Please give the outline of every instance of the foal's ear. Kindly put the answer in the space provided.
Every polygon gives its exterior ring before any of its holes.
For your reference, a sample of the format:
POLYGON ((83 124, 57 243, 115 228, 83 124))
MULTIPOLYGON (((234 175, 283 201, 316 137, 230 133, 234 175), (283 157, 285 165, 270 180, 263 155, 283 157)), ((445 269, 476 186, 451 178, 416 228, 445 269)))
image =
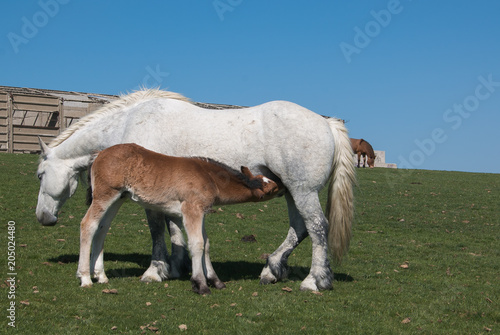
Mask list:
POLYGON ((254 189, 253 192, 255 196, 256 196, 258 200, 263 200, 266 194, 263 190, 259 189, 254 189))
POLYGON ((254 178, 254 177, 248 168, 249 167, 243 166, 241 166, 241 172, 246 176, 251 179, 254 178))

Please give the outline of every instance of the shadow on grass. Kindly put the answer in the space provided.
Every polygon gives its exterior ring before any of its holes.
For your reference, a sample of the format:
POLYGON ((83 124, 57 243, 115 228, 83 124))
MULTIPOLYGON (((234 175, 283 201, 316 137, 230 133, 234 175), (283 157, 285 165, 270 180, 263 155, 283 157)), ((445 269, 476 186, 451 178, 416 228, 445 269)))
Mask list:
MULTIPOLYGON (((233 262, 213 262, 214 269, 222 281, 243 280, 248 280, 258 279, 265 264, 260 262, 237 261, 233 262)), ((136 263, 139 267, 133 268, 129 267, 125 268, 113 268, 109 266, 105 268, 106 274, 109 278, 140 277, 149 266, 151 258, 150 255, 134 253, 127 254, 105 253, 104 258, 106 262, 123 262, 136 263)), ((300 266, 290 266, 288 279, 293 280, 304 280, 309 273, 309 268, 300 266)), ((50 258, 48 261, 61 264, 78 263, 79 255, 73 254, 70 255, 66 254, 54 258, 50 258)), ((350 282, 355 281, 353 277, 347 274, 339 273, 334 273, 334 280, 341 282, 350 282)), ((190 278, 189 274, 185 274, 179 279, 184 280, 190 278)))

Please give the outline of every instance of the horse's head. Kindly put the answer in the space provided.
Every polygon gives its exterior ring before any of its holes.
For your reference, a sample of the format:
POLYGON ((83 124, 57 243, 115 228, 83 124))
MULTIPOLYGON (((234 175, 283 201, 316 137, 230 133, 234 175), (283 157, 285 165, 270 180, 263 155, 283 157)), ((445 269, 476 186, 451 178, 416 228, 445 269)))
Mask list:
POLYGON ((261 183, 262 187, 254 189, 252 191, 256 201, 264 201, 269 200, 277 196, 281 190, 278 184, 272 180, 262 175, 254 176, 247 167, 243 166, 241 168, 241 172, 251 180, 258 179, 261 183))
POLYGON ((78 178, 79 174, 85 166, 83 158, 71 159, 59 159, 53 152, 54 149, 49 148, 40 138, 40 143, 42 151, 39 166, 37 171, 37 175, 40 181, 40 187, 36 212, 37 219, 43 225, 51 226, 56 224, 57 220, 58 212, 68 198, 72 196, 75 192, 78 184, 78 178))
POLYGON ((370 168, 374 168, 374 167, 376 156, 371 157, 369 156, 368 155, 367 163, 370 168))

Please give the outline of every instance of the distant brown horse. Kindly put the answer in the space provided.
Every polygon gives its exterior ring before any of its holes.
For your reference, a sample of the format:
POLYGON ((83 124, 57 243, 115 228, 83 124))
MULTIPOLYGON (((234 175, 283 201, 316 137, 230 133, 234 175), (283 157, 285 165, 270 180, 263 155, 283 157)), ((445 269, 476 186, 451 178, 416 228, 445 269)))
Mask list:
POLYGON ((363 169, 367 163, 370 168, 374 168, 375 160, 376 156, 372 147, 366 140, 362 139, 357 139, 351 138, 351 145, 354 152, 358 157, 357 167, 359 168, 360 166, 361 155, 364 159, 363 166, 363 169))
POLYGON ((90 185, 92 193, 92 203, 81 223, 80 254, 77 276, 81 278, 81 286, 92 286, 90 274, 95 274, 100 284, 108 281, 104 271, 102 259, 104 239, 115 215, 127 197, 146 208, 162 212, 183 223, 188 237, 188 245, 192 255, 192 285, 195 292, 202 294, 210 294, 209 284, 221 290, 226 285, 219 279, 212 266, 209 255, 209 244, 204 225, 204 215, 214 205, 232 204, 251 201, 257 202, 274 198, 281 188, 273 181, 261 175, 255 176, 245 167, 241 166, 241 173, 222 164, 206 158, 186 158, 167 156, 146 149, 136 144, 119 144, 101 151, 94 160, 90 170, 90 185))

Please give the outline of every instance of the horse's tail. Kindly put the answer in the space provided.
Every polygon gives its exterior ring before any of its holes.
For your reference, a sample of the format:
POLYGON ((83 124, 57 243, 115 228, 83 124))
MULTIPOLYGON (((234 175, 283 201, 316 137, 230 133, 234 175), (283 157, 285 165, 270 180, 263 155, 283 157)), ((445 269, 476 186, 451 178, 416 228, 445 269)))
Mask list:
POLYGON ((333 134, 334 142, 334 154, 330 180, 325 214, 329 222, 328 242, 330 251, 337 262, 341 263, 343 255, 348 251, 351 236, 351 230, 354 214, 354 208, 353 185, 356 181, 354 164, 353 164, 351 143, 346 128, 341 120, 331 118, 327 119, 333 134))

